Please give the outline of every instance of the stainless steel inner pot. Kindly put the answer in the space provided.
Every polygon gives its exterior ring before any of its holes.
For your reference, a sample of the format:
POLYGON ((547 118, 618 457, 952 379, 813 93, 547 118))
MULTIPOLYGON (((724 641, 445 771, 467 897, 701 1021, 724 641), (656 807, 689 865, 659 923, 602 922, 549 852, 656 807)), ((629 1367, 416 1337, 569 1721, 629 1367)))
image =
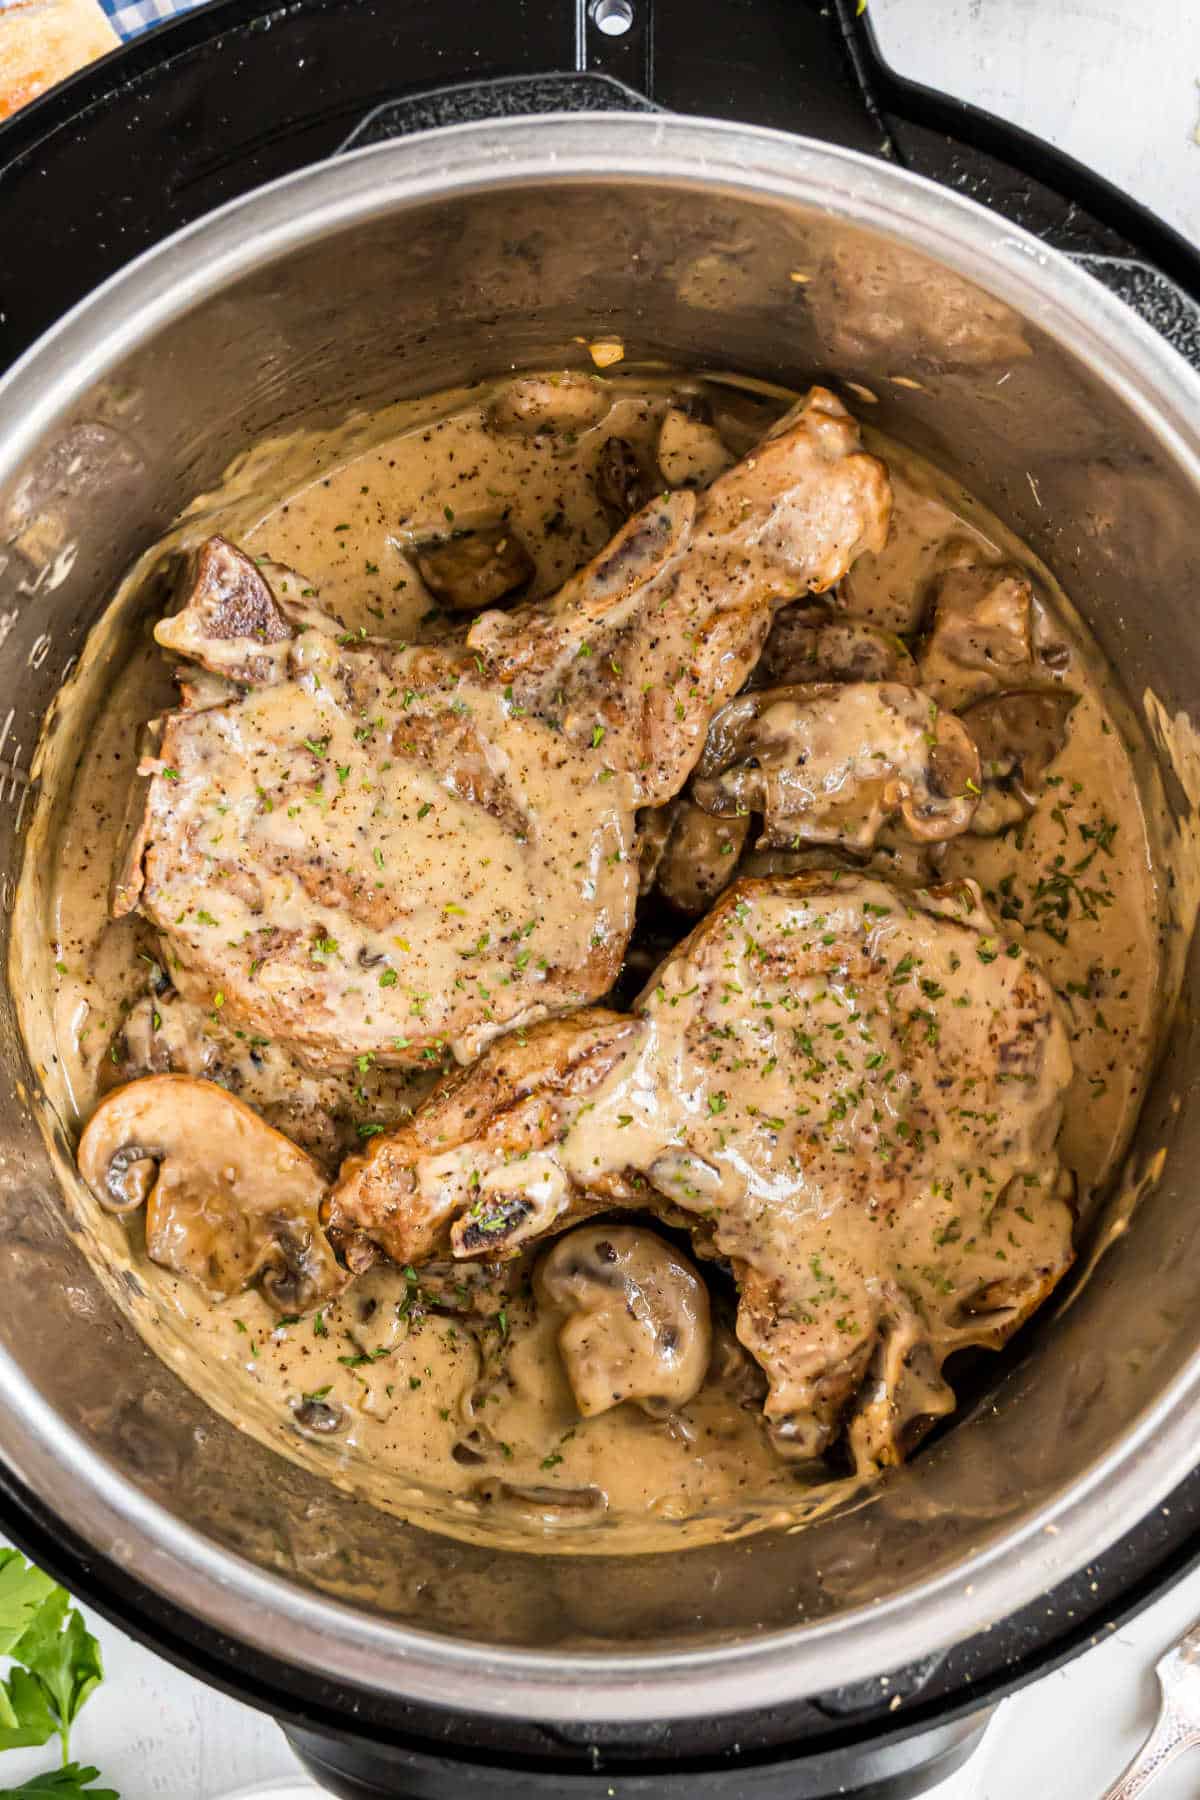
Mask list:
MULTIPOLYGON (((871 417, 954 472, 1042 554, 1091 623, 1139 713, 1149 688, 1167 711, 1200 721, 1197 520, 1200 516, 1200 385, 1173 352, 1084 273, 980 208, 888 165, 776 133, 659 117, 551 118, 440 131, 309 170, 222 210, 120 273, 37 345, 0 388, 0 719, 6 804, 0 815, 4 939, 31 810, 51 802, 21 779, 46 709, 118 578, 189 500, 262 435, 519 366, 587 362, 579 340, 619 333, 630 360, 657 358, 802 385, 815 374, 872 390, 871 417)), ((396 1524, 272 1454, 218 1419, 149 1352, 99 1286, 77 1248, 28 1099, 35 1086, 6 991, 0 1001, 7 1084, 0 1106, 0 1455, 76 1534, 195 1616, 301 1667, 419 1700, 549 1720, 687 1717, 771 1704, 910 1662, 1001 1617, 1082 1565, 1141 1517, 1192 1466, 1200 1390, 1200 1126, 1191 1007, 1177 1009, 1133 1154, 1135 1174, 1165 1150, 1162 1173, 1075 1299, 1057 1305, 1003 1363, 987 1399, 857 1509, 804 1530, 654 1558, 581 1559, 480 1550, 396 1524)), ((1198 775, 1164 773, 1170 802, 1186 810, 1198 775)))

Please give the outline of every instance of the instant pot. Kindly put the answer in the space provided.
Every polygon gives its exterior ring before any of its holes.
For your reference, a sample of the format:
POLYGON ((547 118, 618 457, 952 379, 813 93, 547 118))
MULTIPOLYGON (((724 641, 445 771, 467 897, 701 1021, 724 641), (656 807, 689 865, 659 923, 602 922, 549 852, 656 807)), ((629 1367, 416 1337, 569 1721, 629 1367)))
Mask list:
MULTIPOLYGON (((12 365, 0 391, 0 946, 4 951, 29 819, 54 801, 29 760, 47 710, 120 575, 240 450, 264 436, 514 367, 587 363, 580 339, 620 336, 629 362, 657 359, 799 385, 815 376, 855 386, 870 418, 953 472, 1041 554, 1087 617, 1155 747, 1164 843, 1200 800, 1200 380, 1200 261, 1175 234, 1081 167, 995 120, 903 82, 884 67, 855 9, 773 0, 606 0, 448 9, 431 0, 268 6, 221 0, 105 59, 0 130, 0 356, 12 365)), ((73 1241, 75 1198, 32 1116, 38 1079, 15 1028, 16 967, 0 999, 5 1086, 0 1108, 0 1525, 89 1604, 200 1677, 277 1716, 317 1778, 343 1796, 878 1796, 922 1793, 969 1755, 998 1696, 1076 1652, 1188 1567, 1200 1548, 1200 1195, 1191 871, 1185 834, 1170 882, 1171 956, 1183 982, 1123 1183, 1089 1229, 1076 1280, 989 1370, 956 1423, 858 1505, 808 1526, 654 1557, 554 1556, 475 1547, 396 1522, 273 1453, 218 1418, 145 1347, 73 1241)))

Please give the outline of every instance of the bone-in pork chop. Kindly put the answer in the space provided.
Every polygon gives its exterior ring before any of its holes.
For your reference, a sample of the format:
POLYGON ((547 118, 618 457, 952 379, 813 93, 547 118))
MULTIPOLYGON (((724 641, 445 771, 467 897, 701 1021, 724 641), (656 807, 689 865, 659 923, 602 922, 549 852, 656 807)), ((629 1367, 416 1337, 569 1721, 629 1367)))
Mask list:
POLYGON ((650 503, 548 603, 482 614, 463 643, 411 647, 344 633, 293 571, 259 567, 220 539, 202 549, 186 606, 157 628, 158 642, 209 673, 184 685, 185 706, 162 721, 154 753, 144 758, 145 802, 116 891, 119 911, 138 906, 168 939, 172 974, 182 994, 296 1050, 314 1068, 344 1068, 362 1056, 397 1064, 437 1058, 447 1045, 465 1060, 498 1031, 600 997, 614 981, 632 925, 638 886, 632 853, 635 807, 663 803, 680 789, 700 752, 712 711, 740 687, 762 648, 775 608, 800 593, 828 589, 863 549, 883 546, 891 497, 882 464, 859 450, 858 428, 833 396, 817 388, 752 453, 701 493, 681 490, 650 503))
POLYGON ((843 1423, 860 1467, 897 1460, 925 1424, 954 1406, 940 1368, 952 1349, 1003 1343, 1060 1278, 1072 1260, 1072 1214, 1055 1145, 1072 1062, 1052 987, 1031 954, 995 926, 972 882, 906 891, 867 876, 825 872, 737 883, 658 971, 629 1017, 591 1008, 503 1037, 431 1095, 411 1122, 345 1165, 333 1192, 331 1230, 355 1267, 379 1250, 403 1265, 442 1255, 495 1257, 600 1209, 637 1206, 687 1221, 700 1250, 728 1261, 739 1287, 738 1335, 769 1378, 765 1413, 779 1449, 796 1457, 820 1453, 843 1423))

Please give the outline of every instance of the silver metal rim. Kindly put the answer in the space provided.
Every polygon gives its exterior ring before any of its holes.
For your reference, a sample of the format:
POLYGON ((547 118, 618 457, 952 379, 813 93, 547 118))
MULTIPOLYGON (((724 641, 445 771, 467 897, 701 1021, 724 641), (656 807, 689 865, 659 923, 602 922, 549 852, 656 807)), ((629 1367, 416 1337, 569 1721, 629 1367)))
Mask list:
MULTIPOLYGON (((35 1493, 53 1492, 62 1523, 182 1610, 265 1654, 330 1679, 453 1709, 565 1722, 684 1718, 775 1705, 912 1662, 1004 1618, 1085 1564, 1138 1522, 1192 1468, 1200 1391, 1198 1356, 1108 1456, 1050 1504, 968 1562, 876 1605, 752 1641, 685 1653, 563 1656, 460 1643, 378 1620, 271 1575, 181 1524, 101 1461, 51 1409, 7 1355, 0 1352, 0 1378, 6 1397, 0 1455, 35 1493)), ((507 186, 589 179, 666 182, 812 205, 907 242, 994 293, 1071 350, 1120 396, 1200 488, 1200 382, 1169 346, 1092 279, 1032 237, 941 187, 865 156, 771 131, 690 119, 614 114, 596 118, 566 115, 449 128, 310 168, 226 206, 140 258, 94 293, 26 354, 0 385, 0 482, 10 477, 69 403, 123 355, 207 295, 331 230, 419 201, 507 186)))

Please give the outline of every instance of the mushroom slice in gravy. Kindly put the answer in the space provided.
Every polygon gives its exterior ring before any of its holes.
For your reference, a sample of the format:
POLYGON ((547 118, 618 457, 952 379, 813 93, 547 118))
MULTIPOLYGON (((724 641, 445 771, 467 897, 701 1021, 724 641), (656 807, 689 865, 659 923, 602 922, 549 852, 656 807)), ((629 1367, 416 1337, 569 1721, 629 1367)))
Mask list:
POLYGON ((611 436, 605 440, 598 454, 594 474, 597 497, 614 529, 647 504, 655 490, 655 483, 630 442, 618 436, 611 436))
POLYGON ((429 591, 444 609, 458 613, 477 613, 504 600, 515 600, 528 586, 534 575, 534 562, 508 523, 495 523, 460 531, 445 539, 421 546, 414 552, 418 570, 429 591))
POLYGON ((979 797, 979 761, 973 742, 956 716, 940 710, 924 691, 899 683, 855 683, 768 688, 740 695, 714 716, 691 792, 698 805, 721 817, 760 812, 764 815, 763 845, 829 844, 869 850, 884 825, 896 820, 916 842, 939 842, 968 829, 979 797))
POLYGON ((595 425, 612 409, 613 393, 597 377, 575 372, 518 377, 494 398, 488 410, 488 422, 495 431, 525 437, 560 435, 569 438, 595 425))
POLYGON ((979 697, 1028 681, 1033 675, 1032 587, 1022 571, 1007 565, 970 563, 949 569, 936 578, 932 591, 930 628, 919 653, 920 684, 945 707, 958 708, 979 697))
MULTIPOLYGON (((1073 1064, 1054 992, 1033 956, 996 926, 971 882, 911 891, 840 871, 734 885, 652 979, 630 1018, 587 1010, 499 1042, 423 1104, 411 1124, 379 1138, 345 1166, 332 1194, 331 1229, 342 1242, 365 1238, 403 1264, 443 1253, 490 1256, 603 1208, 663 1209, 687 1219, 699 1244, 728 1261, 739 1287, 738 1335, 770 1383, 763 1411, 778 1450, 796 1459, 817 1456, 865 1404, 884 1405, 878 1388, 899 1375, 877 1351, 906 1295, 936 1372, 949 1351, 969 1342, 997 1345, 1026 1314, 1023 1304, 977 1316, 971 1309, 1002 1273, 1030 1293, 1046 1293, 1072 1262, 1072 1210, 1061 1190, 1056 1140, 1073 1064)), ((886 1446, 876 1429, 861 1439, 873 1464, 904 1453, 899 1414, 886 1446)))
POLYGON ((1060 689, 1012 691, 976 702, 961 714, 962 722, 979 751, 983 792, 970 829, 980 835, 992 835, 1030 815, 1044 791, 1047 773, 1066 743, 1070 717, 1078 698, 1068 690, 1060 689))
POLYGON ((734 459, 714 426, 711 409, 705 396, 699 393, 682 393, 675 397, 663 416, 657 443, 657 460, 667 487, 706 487, 732 466, 734 459))
POLYGON ((679 911, 697 917, 733 879, 752 824, 749 814, 724 818, 703 809, 685 793, 652 816, 655 824, 642 830, 646 857, 643 892, 654 888, 679 911))
POLYGON ((579 1228, 562 1237, 538 1264, 534 1290, 540 1305, 567 1315, 556 1340, 580 1414, 588 1418, 631 1400, 653 1417, 663 1417, 693 1398, 705 1380, 712 1349, 708 1291, 698 1273, 663 1239, 645 1228, 601 1225, 579 1228))
POLYGON ((902 639, 863 620, 838 615, 828 603, 807 600, 785 608, 777 614, 754 676, 754 685, 762 687, 833 681, 894 682, 917 685, 917 666, 902 639))
POLYGON ((126 1215, 144 1206, 147 1251, 152 1260, 192 1279, 215 1298, 226 1298, 255 1282, 280 1313, 304 1313, 333 1299, 347 1285, 319 1221, 328 1182, 314 1161, 239 1100, 211 1082, 182 1075, 163 1074, 144 1078, 114 1091, 100 1103, 82 1134, 78 1154, 79 1170, 105 1209, 126 1215))
POLYGON ((595 1486, 576 1488, 555 1487, 549 1484, 521 1486, 493 1477, 485 1477, 474 1486, 474 1495, 487 1506, 532 1526, 549 1529, 576 1524, 582 1519, 602 1517, 607 1509, 607 1499, 602 1490, 595 1486))

